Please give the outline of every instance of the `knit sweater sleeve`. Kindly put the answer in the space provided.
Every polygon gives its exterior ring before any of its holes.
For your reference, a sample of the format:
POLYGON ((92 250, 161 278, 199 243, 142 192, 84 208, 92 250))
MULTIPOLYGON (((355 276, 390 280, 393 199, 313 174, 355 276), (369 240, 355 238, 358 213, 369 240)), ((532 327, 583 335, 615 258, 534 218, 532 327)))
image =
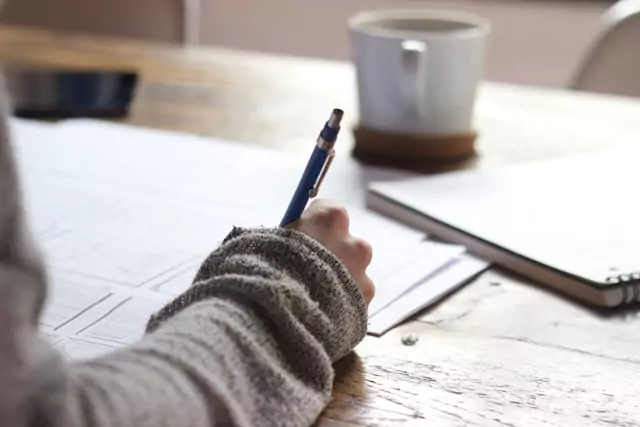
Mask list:
POLYGON ((65 379, 74 391, 71 395, 82 408, 77 425, 160 426, 258 426, 262 425, 293 426, 311 425, 330 399, 333 377, 332 362, 346 355, 363 337, 366 331, 366 316, 362 296, 340 263, 329 253, 309 238, 296 232, 279 230, 244 230, 236 229, 202 266, 192 287, 150 319, 147 336, 135 345, 110 355, 71 367, 65 379))
POLYGON ((219 248, 204 262, 191 287, 150 319, 147 332, 137 343, 98 358, 79 363, 68 363, 38 332, 37 325, 46 295, 46 274, 23 224, 16 175, 6 132, 2 127, 0 134, 0 425, 69 427, 78 426, 160 427, 203 426, 303 426, 312 424, 330 400, 333 378, 332 363, 352 350, 366 333, 366 310, 364 300, 343 265, 317 242, 298 232, 279 229, 234 229, 219 248))

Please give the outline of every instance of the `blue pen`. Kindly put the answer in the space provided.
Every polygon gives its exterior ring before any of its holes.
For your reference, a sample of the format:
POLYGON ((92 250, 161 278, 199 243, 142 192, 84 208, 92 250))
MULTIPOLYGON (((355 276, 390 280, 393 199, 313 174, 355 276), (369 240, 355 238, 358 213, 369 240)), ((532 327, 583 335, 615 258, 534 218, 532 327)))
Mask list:
POLYGON ((343 115, 343 111, 339 109, 334 109, 324 127, 320 133, 313 151, 279 227, 283 227, 297 221, 301 216, 310 198, 317 196, 321 184, 327 172, 335 154, 334 147, 340 128, 340 123, 343 115))

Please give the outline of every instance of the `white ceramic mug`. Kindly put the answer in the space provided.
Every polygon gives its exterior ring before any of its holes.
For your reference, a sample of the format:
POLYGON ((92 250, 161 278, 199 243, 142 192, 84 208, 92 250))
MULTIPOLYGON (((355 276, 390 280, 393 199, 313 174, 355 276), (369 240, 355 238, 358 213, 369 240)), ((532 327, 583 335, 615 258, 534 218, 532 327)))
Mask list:
POLYGON ((361 127, 376 131, 427 136, 459 134, 473 131, 473 114, 477 87, 482 75, 486 40, 490 30, 490 24, 480 17, 464 13, 418 9, 414 10, 386 10, 361 12, 348 20, 353 60, 356 66, 361 127))

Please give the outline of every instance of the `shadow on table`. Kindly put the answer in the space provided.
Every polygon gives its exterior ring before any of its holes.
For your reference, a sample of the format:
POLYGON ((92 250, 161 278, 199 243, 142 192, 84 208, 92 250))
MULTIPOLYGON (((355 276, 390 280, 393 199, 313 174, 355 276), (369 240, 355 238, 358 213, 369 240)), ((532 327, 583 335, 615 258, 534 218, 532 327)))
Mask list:
POLYGON ((335 371, 334 390, 331 402, 322 414, 315 426, 318 427, 326 427, 349 426, 354 425, 350 422, 359 418, 360 413, 363 409, 362 404, 366 394, 362 359, 354 352, 352 352, 339 361, 334 364, 335 371))

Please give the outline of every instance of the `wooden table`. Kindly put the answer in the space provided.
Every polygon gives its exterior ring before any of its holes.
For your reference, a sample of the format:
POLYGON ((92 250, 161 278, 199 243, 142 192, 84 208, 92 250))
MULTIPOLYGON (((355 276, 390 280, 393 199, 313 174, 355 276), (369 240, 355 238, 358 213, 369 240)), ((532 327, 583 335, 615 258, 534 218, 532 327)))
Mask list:
MULTIPOLYGON (((636 311, 618 311, 608 314, 582 307, 494 268, 442 304, 380 338, 367 337, 354 354, 340 362, 333 401, 318 422, 320 426, 393 425, 440 426, 640 426, 640 320, 636 311), (401 345, 401 337, 411 333, 420 338, 414 346, 401 345)), ((353 71, 348 64, 211 49, 186 49, 121 40, 65 35, 0 26, 0 58, 5 64, 14 62, 87 68, 122 67, 138 69, 143 79, 129 122, 164 129, 181 130, 271 146, 307 154, 309 135, 316 135, 318 122, 334 105, 346 109, 350 126, 357 120, 353 71)), ((479 157, 460 167, 486 167, 562 156, 640 140, 640 102, 599 96, 487 83, 482 87, 478 103, 479 157)), ((347 151, 352 143, 349 132, 344 132, 340 145, 347 151)))

